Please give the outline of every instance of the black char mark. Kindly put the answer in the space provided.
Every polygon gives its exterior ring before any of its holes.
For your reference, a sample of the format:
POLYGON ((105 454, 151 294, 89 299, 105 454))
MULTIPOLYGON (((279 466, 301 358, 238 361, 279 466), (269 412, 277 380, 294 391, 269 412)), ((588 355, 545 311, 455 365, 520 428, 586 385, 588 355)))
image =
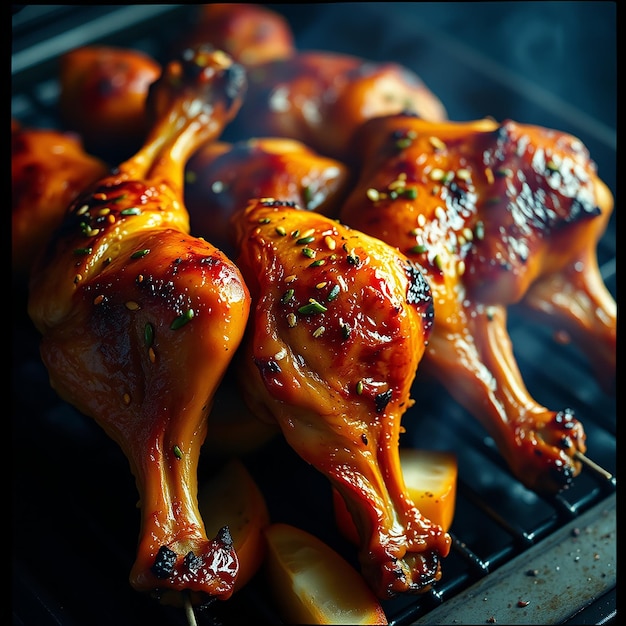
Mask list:
POLYGON ((165 579, 170 577, 174 569, 175 564, 177 557, 177 553, 165 546, 161 546, 158 552, 154 563, 151 568, 152 573, 159 579, 165 579))
POLYGON ((428 283, 419 268, 411 262, 407 262, 404 267, 405 272, 409 280, 409 285, 407 291, 407 303, 414 305, 421 309, 424 320, 424 332, 427 338, 432 328, 434 317, 434 305, 431 291, 428 283))

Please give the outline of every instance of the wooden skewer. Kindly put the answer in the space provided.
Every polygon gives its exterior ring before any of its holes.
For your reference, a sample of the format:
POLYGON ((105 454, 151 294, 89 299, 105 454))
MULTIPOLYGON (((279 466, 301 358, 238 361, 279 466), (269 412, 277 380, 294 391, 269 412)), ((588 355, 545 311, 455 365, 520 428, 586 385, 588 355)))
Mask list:
POLYGON ((611 480, 613 478, 612 474, 597 464, 580 452, 578 450, 574 455, 575 458, 588 466, 588 467, 602 476, 607 480, 611 480))
POLYGON ((189 626, 197 626, 197 622, 196 618, 191 601, 190 594, 186 593, 184 595, 184 604, 185 612, 189 626))

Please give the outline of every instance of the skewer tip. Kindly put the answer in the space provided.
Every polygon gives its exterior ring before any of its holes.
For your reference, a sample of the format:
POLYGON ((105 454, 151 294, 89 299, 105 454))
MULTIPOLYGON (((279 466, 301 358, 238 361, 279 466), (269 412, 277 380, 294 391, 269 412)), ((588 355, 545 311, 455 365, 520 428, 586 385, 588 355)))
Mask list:
POLYGON ((191 600, 190 594, 186 593, 184 595, 184 604, 185 612, 189 626, 197 626, 197 622, 195 614, 193 608, 191 600))
POLYGON ((584 464, 607 480, 611 480, 613 478, 612 474, 594 462, 581 452, 577 451, 574 455, 575 458, 580 461, 584 464))

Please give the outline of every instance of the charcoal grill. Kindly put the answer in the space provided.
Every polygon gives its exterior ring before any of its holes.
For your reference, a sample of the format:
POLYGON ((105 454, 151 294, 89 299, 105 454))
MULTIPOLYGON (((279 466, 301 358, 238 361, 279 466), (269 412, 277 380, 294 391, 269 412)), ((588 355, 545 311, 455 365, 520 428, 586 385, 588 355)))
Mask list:
MULTIPOLYGON (((616 4, 612 2, 470 3, 386 3, 269 4, 292 22, 299 47, 352 53, 374 60, 396 60, 415 70, 446 105, 451 119, 508 118, 567 131, 583 139, 598 167, 599 174, 616 194, 616 4)), ((527 490, 510 475, 486 433, 440 389, 417 376, 413 395, 418 401, 405 418, 404 444, 454 451, 460 467, 452 552, 444 562, 444 578, 429 592, 383 603, 391 624, 607 624, 616 621, 616 483, 586 468, 565 493, 545 499, 527 490)), ((38 338, 25 313, 25 294, 13 287, 12 465, 13 503, 12 616, 14 625, 186 625, 182 610, 162 606, 130 589, 126 579, 134 558, 139 519, 136 490, 125 457, 97 426, 55 397, 37 353, 38 338)), ((57 56, 79 44, 102 43, 140 48, 163 62, 170 42, 193 22, 194 5, 13 5, 12 115, 26 125, 57 128, 57 56)), ((602 392, 576 348, 555 342, 549 332, 511 310, 509 324, 519 364, 530 392, 547 407, 572 407, 586 426, 589 457, 613 475, 616 471, 616 395, 602 392)), ((290 522, 314 533, 354 563, 354 553, 334 529, 329 486, 279 439, 244 459, 264 490, 273 520, 290 522)), ((216 602, 197 612, 198 624, 280 623, 260 576, 227 602, 216 602)), ((616 228, 614 215, 598 250, 601 272, 612 294, 616 294, 616 228)))

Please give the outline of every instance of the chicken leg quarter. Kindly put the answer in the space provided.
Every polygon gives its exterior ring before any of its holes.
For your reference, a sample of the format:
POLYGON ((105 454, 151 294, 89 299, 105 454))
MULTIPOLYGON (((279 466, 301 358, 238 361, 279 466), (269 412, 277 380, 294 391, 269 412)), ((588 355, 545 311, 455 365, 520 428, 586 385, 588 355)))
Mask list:
POLYGON ((428 278, 434 297, 435 321, 421 369, 431 373, 487 428, 514 474, 527 486, 539 492, 554 492, 568 485, 582 468, 578 455, 586 451, 584 428, 569 409, 555 411, 539 405, 526 388, 515 359, 506 326, 507 306, 520 303, 541 313, 557 328, 566 330, 586 353, 604 382, 615 380, 616 304, 599 275, 595 249, 612 211, 614 202, 582 143, 574 137, 552 130, 508 121, 501 124, 489 119, 463 123, 429 122, 408 113, 369 120, 361 127, 355 150, 362 155, 360 179, 339 213, 343 222, 389 243, 417 262, 428 278))

